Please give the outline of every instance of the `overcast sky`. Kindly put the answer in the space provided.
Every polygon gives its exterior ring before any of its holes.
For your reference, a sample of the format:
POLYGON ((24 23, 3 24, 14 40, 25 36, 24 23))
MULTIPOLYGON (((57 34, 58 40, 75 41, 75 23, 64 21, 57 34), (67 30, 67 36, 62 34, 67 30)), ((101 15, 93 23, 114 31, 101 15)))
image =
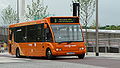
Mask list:
MULTIPOLYGON (((99 0, 99 24, 102 25, 120 25, 119 22, 120 24, 120 19, 119 21, 120 17, 120 0, 99 0)), ((48 10, 50 14, 55 14, 55 16, 72 16, 72 12, 70 10, 70 4, 72 0, 46 0, 44 1, 45 5, 48 5, 48 10)), ((1 7, 0 11, 0 13, 2 9, 6 7, 8 6, 6 5, 11 5, 15 10, 16 8, 16 0, 0 0, 0 9, 1 7)), ((30 3, 28 2, 32 0, 25 0, 27 3, 28 4, 30 3)), ((0 22, 2 22, 1 20, 0 22)))

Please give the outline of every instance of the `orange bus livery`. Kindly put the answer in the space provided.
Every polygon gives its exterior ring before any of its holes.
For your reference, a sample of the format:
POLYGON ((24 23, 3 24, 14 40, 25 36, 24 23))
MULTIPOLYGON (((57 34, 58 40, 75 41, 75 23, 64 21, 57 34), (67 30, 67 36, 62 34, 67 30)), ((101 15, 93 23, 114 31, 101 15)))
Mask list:
POLYGON ((46 57, 49 59, 52 59, 57 56, 78 56, 78 58, 83 59, 85 55, 86 51, 86 49, 83 37, 82 30, 81 26, 79 22, 79 17, 50 17, 39 20, 33 21, 21 23, 13 24, 9 26, 9 32, 8 41, 9 49, 9 53, 13 55, 16 55, 16 57, 29 56, 46 57))

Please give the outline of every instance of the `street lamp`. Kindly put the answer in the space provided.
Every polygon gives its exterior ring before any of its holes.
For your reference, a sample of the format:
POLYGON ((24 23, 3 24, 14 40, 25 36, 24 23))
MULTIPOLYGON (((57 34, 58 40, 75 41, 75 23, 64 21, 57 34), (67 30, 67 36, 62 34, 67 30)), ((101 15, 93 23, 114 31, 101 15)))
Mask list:
POLYGON ((96 56, 99 56, 99 52, 98 39, 98 0, 96 0, 96 56))
POLYGON ((19 0, 17 0, 17 23, 19 23, 19 0))
POLYGON ((24 21, 25 9, 25 0, 17 0, 17 23, 24 21))

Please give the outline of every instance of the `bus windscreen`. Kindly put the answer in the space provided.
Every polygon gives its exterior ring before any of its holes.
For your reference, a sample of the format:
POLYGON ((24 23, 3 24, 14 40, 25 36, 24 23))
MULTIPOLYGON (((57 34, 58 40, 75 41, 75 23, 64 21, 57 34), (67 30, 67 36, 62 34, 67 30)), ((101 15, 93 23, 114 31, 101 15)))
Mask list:
POLYGON ((51 17, 50 21, 51 19, 51 23, 79 23, 79 18, 78 17, 74 18, 75 17, 71 18, 70 17, 66 18, 61 18, 51 17))
POLYGON ((58 42, 71 42, 69 41, 76 42, 83 42, 83 40, 82 36, 83 38, 82 34, 82 30, 79 28, 81 28, 80 25, 51 25, 53 31, 55 36, 55 41, 58 42))

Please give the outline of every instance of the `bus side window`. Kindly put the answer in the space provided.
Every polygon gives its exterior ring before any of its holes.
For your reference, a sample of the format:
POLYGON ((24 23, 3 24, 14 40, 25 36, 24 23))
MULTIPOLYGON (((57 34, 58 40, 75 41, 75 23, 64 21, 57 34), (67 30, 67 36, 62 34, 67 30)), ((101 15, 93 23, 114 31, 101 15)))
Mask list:
POLYGON ((13 34, 12 30, 9 30, 9 34, 10 34, 9 40, 12 40, 12 32, 13 34))
POLYGON ((12 40, 12 39, 14 32, 14 28, 10 28, 12 29, 9 29, 9 40, 13 41, 12 40))
POLYGON ((48 42, 52 42, 52 36, 49 26, 47 24, 47 28, 44 29, 45 33, 44 31, 45 35, 45 41, 48 42))
POLYGON ((27 42, 36 42, 37 40, 37 25, 31 25, 27 26, 27 42))
POLYGON ((42 24, 38 24, 40 25, 37 25, 37 42, 42 42, 43 41, 42 30, 43 29, 42 24))
POLYGON ((26 42, 26 39, 23 37, 27 37, 25 36, 26 34, 25 29, 27 28, 25 27, 17 27, 15 30, 14 34, 14 38, 15 42, 19 43, 24 42, 26 42))
POLYGON ((38 24, 36 25, 31 25, 27 26, 27 42, 44 42, 44 36, 43 38, 44 33, 44 29, 43 31, 44 27, 43 29, 43 24, 38 24))

